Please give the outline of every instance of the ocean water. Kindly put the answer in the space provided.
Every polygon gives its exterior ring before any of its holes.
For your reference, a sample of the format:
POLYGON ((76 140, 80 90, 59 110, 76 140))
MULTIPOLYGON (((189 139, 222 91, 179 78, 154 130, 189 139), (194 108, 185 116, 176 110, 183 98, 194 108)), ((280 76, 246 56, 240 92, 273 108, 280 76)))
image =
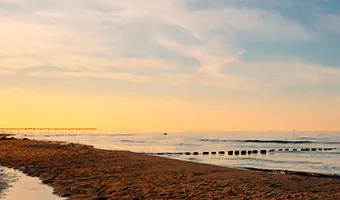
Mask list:
POLYGON ((97 148, 115 150, 126 150, 134 152, 151 153, 161 153, 198 152, 200 155, 160 155, 170 158, 230 167, 237 168, 244 168, 248 167, 266 169, 277 169, 298 171, 340 175, 340 132, 326 132, 314 131, 298 132, 286 131, 279 132, 267 131, 261 132, 204 132, 168 133, 165 135, 162 133, 139 133, 131 134, 109 133, 74 133, 70 132, 18 133, 18 136, 39 140, 43 140, 64 141, 92 145, 97 148), (202 155, 202 152, 246 150, 269 150, 274 148, 276 151, 265 154, 237 155, 228 155, 227 152, 223 155, 202 155), (337 148, 329 151, 300 151, 304 148, 337 148), (298 149, 298 151, 292 151, 292 149, 298 149), (283 151, 278 151, 278 149, 283 149, 283 151), (289 148, 289 152, 284 150, 289 148))

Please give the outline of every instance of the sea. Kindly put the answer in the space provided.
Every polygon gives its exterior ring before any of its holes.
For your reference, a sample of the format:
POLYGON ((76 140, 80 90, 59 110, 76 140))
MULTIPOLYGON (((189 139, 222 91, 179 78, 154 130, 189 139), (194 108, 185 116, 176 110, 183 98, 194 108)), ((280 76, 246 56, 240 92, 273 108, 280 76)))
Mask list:
POLYGON ((340 131, 236 131, 230 132, 171 132, 165 133, 161 132, 147 133, 126 133, 96 132, 92 133, 86 132, 62 132, 18 133, 18 136, 38 140, 61 141, 91 145, 96 148, 114 150, 125 150, 134 152, 151 154, 155 156, 161 156, 176 159, 242 169, 247 168, 286 170, 304 172, 318 173, 330 175, 340 175, 340 131), (253 154, 241 155, 242 150, 250 151, 257 150, 267 150, 266 154, 253 154), (228 151, 240 151, 240 155, 228 155, 228 151), (209 152, 209 155, 203 155, 203 152, 209 152), (184 155, 188 151, 191 155, 184 155), (192 155, 195 151, 199 155, 192 155), (211 152, 216 152, 216 154, 211 154, 211 152), (332 150, 323 150, 328 149, 332 148, 332 150))

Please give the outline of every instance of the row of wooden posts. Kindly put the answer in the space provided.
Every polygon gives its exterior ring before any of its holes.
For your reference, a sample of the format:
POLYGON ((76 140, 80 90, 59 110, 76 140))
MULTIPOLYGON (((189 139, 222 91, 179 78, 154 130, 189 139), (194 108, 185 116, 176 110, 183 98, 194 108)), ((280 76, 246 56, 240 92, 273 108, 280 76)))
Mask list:
POLYGON ((303 148, 301 149, 279 149, 259 150, 246 150, 226 151, 211 151, 213 152, 206 151, 199 153, 201 152, 165 152, 153 153, 149 153, 147 154, 156 155, 218 155, 216 154, 223 155, 227 154, 230 155, 239 155, 262 154, 266 154, 269 152, 273 152, 278 151, 276 152, 291 151, 328 151, 336 149, 337 148, 303 148))

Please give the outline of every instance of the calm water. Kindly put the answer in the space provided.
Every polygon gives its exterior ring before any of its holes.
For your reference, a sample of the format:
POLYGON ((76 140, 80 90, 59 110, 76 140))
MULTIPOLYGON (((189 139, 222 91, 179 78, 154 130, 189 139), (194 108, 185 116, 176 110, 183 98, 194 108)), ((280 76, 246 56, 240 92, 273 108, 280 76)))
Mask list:
POLYGON ((5 200, 65 200, 65 198, 62 198, 53 194, 53 188, 42 184, 40 179, 27 176, 20 171, 0 166, 0 173, 2 176, 8 183, 10 187, 4 191, 2 195, 0 195, 0 199, 5 200))
POLYGON ((161 133, 144 133, 128 135, 124 135, 112 133, 46 133, 20 133, 20 136, 27 137, 38 140, 49 140, 73 142, 92 145, 98 148, 116 150, 127 150, 135 152, 175 152, 196 151, 201 153, 205 151, 253 150, 270 149, 332 148, 338 148, 331 151, 304 151, 274 152, 263 155, 242 155, 244 156, 212 155, 206 156, 200 155, 196 156, 172 155, 167 155, 164 157, 170 157, 174 159, 188 160, 192 161, 224 166, 239 168, 244 167, 250 167, 270 169, 282 169, 340 175, 340 132, 312 132, 237 132, 203 133, 169 133, 166 136, 161 133))

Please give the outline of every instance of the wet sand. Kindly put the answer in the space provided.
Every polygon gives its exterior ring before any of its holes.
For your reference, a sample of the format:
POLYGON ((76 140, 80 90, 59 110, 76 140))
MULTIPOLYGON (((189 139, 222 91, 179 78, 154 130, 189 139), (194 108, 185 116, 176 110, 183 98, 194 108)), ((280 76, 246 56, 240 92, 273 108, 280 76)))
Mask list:
POLYGON ((340 199, 340 183, 338 179, 310 177, 282 174, 274 174, 252 171, 248 171, 182 161, 123 151, 100 150, 89 146, 74 144, 65 144, 25 140, 0 140, 0 165, 16 168, 31 176, 39 177, 44 183, 53 187, 56 194, 73 199, 290 199, 340 199))
POLYGON ((0 200, 2 195, 3 195, 4 189, 5 191, 8 187, 8 183, 6 179, 5 175, 0 168, 0 200))
POLYGON ((4 179, 2 175, 0 173, 0 198, 1 196, 3 193, 3 192, 7 187, 8 186, 6 181, 4 179))

